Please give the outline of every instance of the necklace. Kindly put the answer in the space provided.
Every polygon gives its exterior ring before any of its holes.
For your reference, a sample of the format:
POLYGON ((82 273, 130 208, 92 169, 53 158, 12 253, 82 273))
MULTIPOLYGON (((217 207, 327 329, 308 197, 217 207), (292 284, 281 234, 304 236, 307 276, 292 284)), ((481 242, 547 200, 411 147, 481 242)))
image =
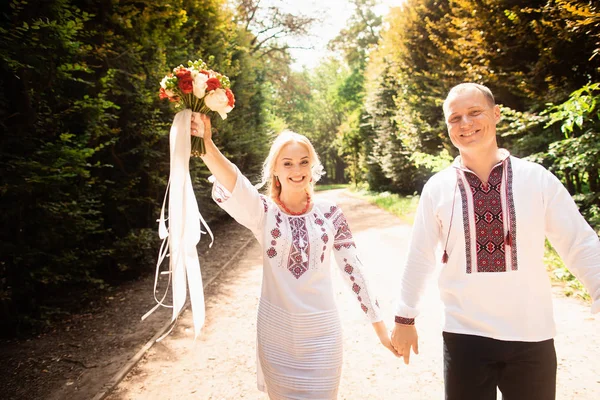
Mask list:
POLYGON ((306 194, 307 196, 306 205, 302 211, 298 212, 294 212, 288 209, 285 205, 281 200, 279 196, 277 198, 277 202, 286 213, 290 215, 301 215, 307 212, 310 206, 311 202, 311 197, 310 195, 307 191, 306 194))

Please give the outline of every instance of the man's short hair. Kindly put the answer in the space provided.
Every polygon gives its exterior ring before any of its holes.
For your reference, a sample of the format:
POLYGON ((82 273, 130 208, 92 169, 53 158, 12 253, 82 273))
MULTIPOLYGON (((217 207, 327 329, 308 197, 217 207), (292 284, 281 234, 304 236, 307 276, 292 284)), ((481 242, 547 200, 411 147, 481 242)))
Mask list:
POLYGON ((453 95, 458 94, 471 89, 476 89, 480 91, 484 95, 490 106, 490 107, 494 107, 496 103, 493 94, 489 88, 483 85, 475 83, 470 82, 466 82, 457 85, 451 88, 443 104, 443 109, 445 114, 449 98, 453 95))

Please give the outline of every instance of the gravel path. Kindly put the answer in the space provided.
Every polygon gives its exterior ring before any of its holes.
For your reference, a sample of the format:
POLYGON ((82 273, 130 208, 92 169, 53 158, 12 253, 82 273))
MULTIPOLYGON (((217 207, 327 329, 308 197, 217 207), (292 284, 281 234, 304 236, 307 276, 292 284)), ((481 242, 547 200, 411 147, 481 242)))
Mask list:
MULTIPOLYGON (((194 342, 190 311, 186 311, 169 337, 153 346, 146 355, 106 399, 112 400, 135 399, 182 399, 225 400, 236 399, 268 399, 256 389, 255 362, 256 311, 261 281, 261 252, 255 241, 241 255, 235 266, 221 274, 206 290, 207 320, 201 336, 194 342)), ((423 314, 418 321, 421 355, 411 357, 411 364, 406 366, 380 345, 370 325, 341 281, 336 279, 335 285, 344 332, 344 364, 339 399, 424 399, 443 399, 443 381, 441 357, 441 305, 433 284, 424 302, 423 314)), ((345 191, 336 190, 317 194, 332 198, 342 207, 348 219, 364 264, 368 265, 387 321, 393 321, 392 305, 401 267, 406 255, 410 227, 390 214, 349 195, 345 191)), ((557 287, 554 305, 559 331, 556 342, 559 364, 557 400, 600 400, 600 317, 591 315, 587 304, 561 296, 557 287)))

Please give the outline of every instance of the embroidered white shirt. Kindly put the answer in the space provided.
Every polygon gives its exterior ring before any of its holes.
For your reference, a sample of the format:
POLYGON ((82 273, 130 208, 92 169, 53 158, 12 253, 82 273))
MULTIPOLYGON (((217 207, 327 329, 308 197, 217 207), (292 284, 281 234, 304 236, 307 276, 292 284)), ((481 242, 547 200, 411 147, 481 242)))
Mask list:
POLYGON ((503 161, 504 169, 501 203, 504 234, 510 232, 512 244, 506 246, 506 268, 498 273, 478 265, 473 193, 458 163, 434 175, 426 184, 423 190, 415 219, 407 261, 403 273, 396 315, 405 318, 415 318, 419 312, 419 304, 427 280, 433 276, 439 266, 439 289, 445 312, 444 330, 448 332, 477 335, 503 340, 526 341, 541 341, 554 337, 555 333, 550 280, 543 261, 545 237, 547 237, 567 266, 585 286, 593 298, 592 312, 600 312, 600 242, 597 235, 580 214, 571 196, 556 177, 540 165, 510 156, 503 161), (440 266, 436 251, 439 245, 444 246, 447 238, 448 263, 440 266), (450 225, 453 206, 454 216, 450 225))

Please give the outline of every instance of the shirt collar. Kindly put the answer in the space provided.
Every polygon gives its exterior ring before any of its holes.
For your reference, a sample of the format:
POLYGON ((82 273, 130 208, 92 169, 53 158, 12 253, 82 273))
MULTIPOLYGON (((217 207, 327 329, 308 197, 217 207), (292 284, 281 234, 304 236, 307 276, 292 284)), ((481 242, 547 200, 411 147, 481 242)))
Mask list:
MULTIPOLYGON (((456 157, 452 163, 453 167, 463 171, 467 171, 471 172, 469 169, 462 164, 462 159, 460 155, 456 157)), ((501 148, 500 147, 499 152, 501 159, 493 168, 494 168, 503 163, 510 157, 510 152, 505 149, 501 148)))

